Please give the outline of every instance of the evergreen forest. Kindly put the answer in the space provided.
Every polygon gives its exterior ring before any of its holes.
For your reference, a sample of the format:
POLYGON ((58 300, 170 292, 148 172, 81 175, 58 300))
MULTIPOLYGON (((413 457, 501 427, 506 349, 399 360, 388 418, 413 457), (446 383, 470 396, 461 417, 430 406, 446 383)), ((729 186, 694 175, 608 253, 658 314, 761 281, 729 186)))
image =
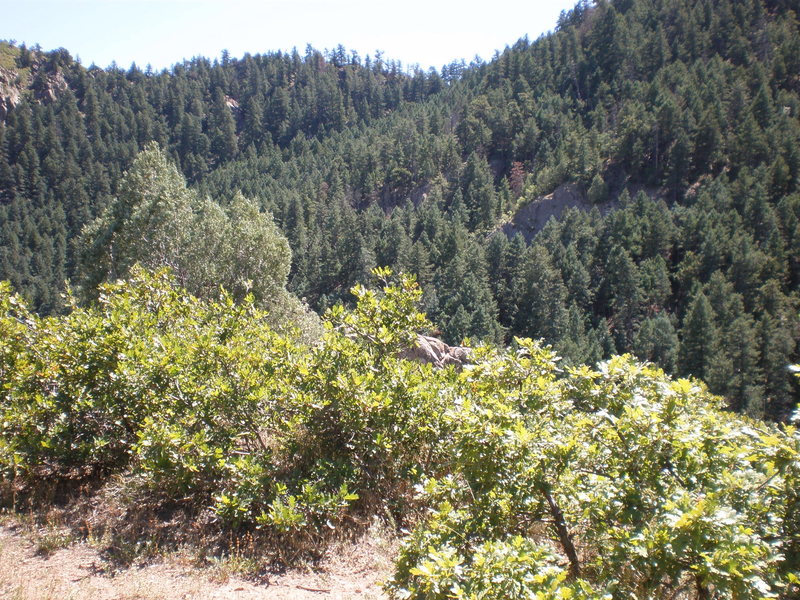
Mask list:
MULTIPOLYGON (((338 48, 191 59, 166 70, 84 66, 67 51, 0 43, 0 504, 13 507, 118 482, 129 506, 158 506, 202 520, 223 554, 231 532, 250 532, 276 565, 314 556, 332 537, 376 515, 407 531, 387 591, 395 600, 467 598, 795 598, 800 591, 800 437, 798 430, 800 339, 800 25, 797 5, 789 0, 581 0, 538 40, 520 39, 487 61, 459 61, 428 71, 338 48), (469 365, 439 369, 402 358, 423 332, 468 349, 469 365)), ((110 537, 145 534, 106 522, 110 537)), ((169 530, 159 544, 179 543, 169 530)))
POLYGON ((776 420, 788 419, 797 392, 785 366, 797 360, 800 265, 800 34, 792 3, 776 1, 627 1, 580 3, 560 18, 555 32, 532 42, 523 38, 486 63, 453 63, 436 71, 407 70, 380 55, 361 57, 343 48, 191 60, 159 73, 137 67, 85 68, 62 49, 50 52, 3 43, 0 65, 4 98, 0 128, 0 273, 44 315, 62 311, 64 282, 80 275, 80 232, 120 194, 122 176, 149 142, 156 141, 198 196, 227 207, 239 192, 271 215, 292 249, 288 289, 319 313, 340 301, 378 265, 416 275, 424 291, 424 309, 449 344, 469 339, 506 344, 516 335, 543 339, 571 364, 588 364, 627 351, 672 373, 700 377, 737 411, 776 420), (555 205, 554 219, 524 220, 539 205, 555 205))

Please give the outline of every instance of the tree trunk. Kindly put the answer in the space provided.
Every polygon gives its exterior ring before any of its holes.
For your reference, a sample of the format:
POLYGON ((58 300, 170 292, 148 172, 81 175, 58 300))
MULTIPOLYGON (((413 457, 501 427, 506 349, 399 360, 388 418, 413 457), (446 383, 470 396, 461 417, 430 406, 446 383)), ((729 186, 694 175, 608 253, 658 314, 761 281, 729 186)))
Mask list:
POLYGON ((562 511, 555 502, 547 487, 541 489, 549 506, 551 515, 553 517, 556 530, 562 546, 570 564, 569 572, 571 578, 576 578, 580 576, 580 566, 576 549, 574 545, 562 511))

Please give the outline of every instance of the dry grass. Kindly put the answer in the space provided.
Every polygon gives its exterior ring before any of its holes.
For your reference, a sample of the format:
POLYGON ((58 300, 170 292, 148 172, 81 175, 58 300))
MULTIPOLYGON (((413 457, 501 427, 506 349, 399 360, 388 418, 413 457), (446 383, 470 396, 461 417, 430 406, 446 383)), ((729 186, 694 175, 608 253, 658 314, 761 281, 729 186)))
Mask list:
POLYGON ((93 477, 77 477, 71 486, 57 486, 46 492, 14 494, 14 508, 0 517, 0 598, 31 600, 95 598, 99 600, 226 599, 272 598, 383 599, 381 585, 390 575, 399 544, 391 526, 354 520, 347 528, 351 537, 328 540, 305 554, 305 562, 296 562, 293 569, 275 573, 274 567, 281 554, 275 547, 276 541, 255 530, 238 532, 223 529, 202 502, 170 499, 131 475, 116 475, 104 481, 93 477))
POLYGON ((9 70, 16 70, 16 59, 19 54, 19 49, 4 41, 0 41, 0 67, 9 70))
MULTIPOLYGON (((0 68, 4 69, 14 74, 11 81, 6 82, 13 86, 17 86, 21 89, 27 87, 30 77, 31 71, 31 67, 18 68, 16 62, 20 52, 18 48, 5 41, 0 41, 0 68)), ((6 93, 10 90, 6 89, 6 93)))
POLYGON ((181 598, 205 600, 252 599, 304 600, 313 598, 378 600, 384 598, 380 584, 390 575, 392 561, 397 549, 396 539, 375 525, 359 540, 337 542, 318 565, 270 576, 263 582, 255 583, 239 577, 242 558, 235 556, 217 560, 205 569, 192 566, 192 553, 178 552, 164 556, 150 564, 119 570, 107 562, 100 551, 87 542, 72 542, 44 556, 39 550, 40 542, 31 523, 7 516, 0 526, 0 597, 17 600, 53 600, 90 598, 100 600, 172 600, 181 598))

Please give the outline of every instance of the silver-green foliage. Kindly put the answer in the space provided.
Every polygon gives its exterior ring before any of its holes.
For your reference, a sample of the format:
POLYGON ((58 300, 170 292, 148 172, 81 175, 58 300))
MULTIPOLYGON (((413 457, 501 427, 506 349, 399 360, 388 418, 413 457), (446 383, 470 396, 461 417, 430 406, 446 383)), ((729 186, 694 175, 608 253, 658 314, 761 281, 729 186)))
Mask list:
POLYGON ((223 286, 238 302, 251 292, 257 303, 271 312, 273 324, 297 322, 302 328, 319 331, 315 316, 285 289, 291 263, 291 252, 288 242, 275 225, 270 215, 259 210, 255 203, 238 193, 225 207, 188 189, 184 178, 155 143, 151 143, 139 154, 121 182, 119 194, 95 221, 86 226, 79 242, 79 281, 84 297, 95 298, 100 283, 127 278, 133 265, 138 264, 149 270, 170 267, 179 284, 189 292, 201 298, 215 298, 223 286))

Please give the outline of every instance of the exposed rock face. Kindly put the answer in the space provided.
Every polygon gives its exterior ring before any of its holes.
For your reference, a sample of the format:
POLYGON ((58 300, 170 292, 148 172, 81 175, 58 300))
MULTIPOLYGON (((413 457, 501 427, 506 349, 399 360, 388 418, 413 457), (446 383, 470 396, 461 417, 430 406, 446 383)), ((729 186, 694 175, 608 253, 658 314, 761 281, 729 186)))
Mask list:
POLYGON ((469 348, 457 346, 449 346, 439 339, 431 336, 418 335, 417 340, 418 344, 416 347, 405 350, 400 353, 400 357, 409 360, 413 360, 425 364, 431 364, 438 368, 442 368, 448 365, 454 365, 459 368, 469 361, 469 356, 470 352, 469 348))
POLYGON ((225 96, 225 103, 228 108, 231 112, 233 116, 237 121, 243 117, 242 111, 239 102, 235 99, 229 96, 225 96))
POLYGON ((550 219, 554 217, 558 219, 567 208, 576 207, 585 211, 591 210, 592 206, 580 189, 576 184, 570 183, 559 186, 553 193, 538 198, 519 209, 511 221, 504 226, 503 230, 509 238, 520 232, 528 243, 539 232, 550 219))
POLYGON ((20 100, 20 91, 16 83, 16 73, 7 69, 0 68, 0 121, 4 122, 8 113, 20 100))
POLYGON ((35 80, 33 87, 36 99, 45 103, 52 103, 56 101, 61 93, 65 91, 69 86, 63 76, 60 72, 56 72, 47 74, 44 79, 44 83, 37 86, 35 80))

